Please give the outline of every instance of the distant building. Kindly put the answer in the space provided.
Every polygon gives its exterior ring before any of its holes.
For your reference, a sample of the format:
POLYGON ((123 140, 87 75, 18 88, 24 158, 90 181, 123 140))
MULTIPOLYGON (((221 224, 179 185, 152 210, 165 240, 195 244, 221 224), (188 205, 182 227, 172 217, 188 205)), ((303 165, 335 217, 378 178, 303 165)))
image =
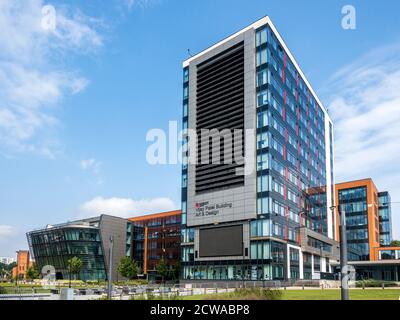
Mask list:
POLYGON ((107 279, 109 264, 110 237, 113 236, 113 253, 112 266, 114 279, 118 279, 117 268, 118 264, 122 257, 126 255, 127 240, 130 236, 127 226, 127 220, 122 218, 106 215, 55 225, 48 225, 46 228, 29 232, 27 235, 30 250, 36 262, 39 272, 45 266, 49 265, 55 267, 56 279, 69 279, 68 266, 68 260, 75 256, 80 258, 83 262, 83 267, 78 278, 82 280, 103 280, 107 279))
POLYGON ((167 278, 172 278, 178 275, 178 267, 180 258, 181 226, 181 210, 172 211, 145 215, 128 219, 130 227, 132 231, 131 248, 131 256, 139 265, 144 275, 153 280, 157 279, 157 266, 162 258, 171 270, 171 275, 167 278))
POLYGON ((15 278, 22 279, 26 279, 26 274, 27 270, 31 265, 32 267, 32 262, 30 259, 30 254, 28 250, 20 250, 18 251, 17 252, 17 264, 12 270, 12 276, 15 280, 15 278))
MULTIPOLYGON (((336 197, 338 200, 338 209, 345 212, 348 255, 349 264, 355 268, 355 272, 356 280, 369 279, 392 281, 400 281, 400 247, 389 247, 392 240, 391 209, 391 202, 389 193, 387 191, 379 192, 372 179, 369 178, 365 179, 336 184, 336 197)), ((336 264, 337 272, 340 265, 336 264)), ((338 213, 335 218, 339 221, 338 213)))
MULTIPOLYGON (((346 221, 346 227, 348 250, 348 261, 372 261, 379 260, 375 252, 382 245, 386 245, 390 244, 392 231, 390 212, 390 197, 388 192, 379 192, 372 179, 365 179, 341 183, 336 184, 336 196, 338 200, 339 210, 345 211, 346 221)), ((336 218, 339 224, 339 214, 336 218)))
POLYGON ((0 257, 0 263, 2 263, 6 265, 8 265, 16 261, 15 258, 9 257, 0 257))
POLYGON ((378 248, 374 248, 373 253, 373 259, 366 261, 351 261, 348 263, 355 268, 356 276, 356 280, 369 279, 381 280, 390 281, 400 281, 400 247, 380 247, 378 248))

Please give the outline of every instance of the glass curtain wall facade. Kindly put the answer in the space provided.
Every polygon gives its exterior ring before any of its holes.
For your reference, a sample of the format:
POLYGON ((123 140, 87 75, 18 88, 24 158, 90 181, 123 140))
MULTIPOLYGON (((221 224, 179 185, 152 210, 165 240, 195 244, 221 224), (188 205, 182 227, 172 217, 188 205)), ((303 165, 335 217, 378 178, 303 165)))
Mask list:
POLYGON ((99 228, 95 227, 72 227, 66 226, 63 227, 40 231, 41 232, 32 232, 28 234, 29 241, 38 269, 41 270, 44 266, 49 265, 54 267, 56 271, 56 279, 69 279, 68 264, 68 260, 74 257, 80 258, 83 263, 82 271, 76 278, 85 281, 89 280, 96 281, 105 280, 107 277, 103 251, 99 228))
POLYGON ((391 199, 389 194, 387 191, 378 193, 379 209, 379 214, 380 244, 383 246, 390 246, 392 239, 392 232, 391 209, 391 199))
POLYGON ((368 218, 367 195, 367 186, 358 187, 349 189, 339 190, 339 200, 340 208, 346 212, 346 232, 348 247, 348 259, 352 261, 363 260, 369 260, 370 256, 370 251, 368 229, 368 218))
MULTIPOLYGON (((379 192, 372 179, 368 178, 359 180, 340 183, 336 184, 336 190, 339 203, 339 209, 345 213, 346 221, 346 228, 348 248, 348 259, 351 261, 374 261, 378 260, 377 250, 382 246, 390 246, 392 232, 391 228, 390 197, 388 192, 379 192)), ((336 219, 339 219, 339 215, 337 215, 336 219)))
POLYGON ((98 281, 107 279, 110 261, 109 257, 111 241, 112 237, 113 253, 112 262, 113 279, 121 279, 121 275, 118 274, 117 267, 122 257, 126 256, 130 249, 127 240, 130 236, 130 230, 125 219, 108 215, 101 215, 101 216, 80 220, 54 225, 49 225, 43 229, 32 231, 27 233, 27 238, 31 253, 37 264, 39 272, 45 266, 53 266, 55 270, 57 279, 69 279, 68 266, 68 260, 74 257, 81 259, 83 263, 81 271, 76 277, 77 279, 84 280, 98 281))
MULTIPOLYGON (((186 137, 182 143, 182 148, 184 153, 182 156, 182 172, 181 195, 181 208, 182 212, 181 229, 181 263, 182 265, 180 277, 184 279, 190 279, 198 275, 200 278, 200 272, 189 266, 194 263, 194 228, 187 227, 187 187, 188 165, 188 138, 186 137)), ((183 69, 183 107, 182 130, 185 131, 188 127, 189 105, 189 68, 187 67, 183 69)))
MULTIPOLYGON (((188 226, 186 216, 194 214, 195 209, 188 207, 188 186, 191 182, 187 163, 183 162, 182 173, 182 279, 219 280, 258 280, 295 279, 303 278, 301 268, 310 280, 313 271, 322 270, 318 258, 314 258, 315 268, 308 265, 311 259, 301 259, 302 253, 299 243, 299 229, 304 227, 330 238, 334 238, 333 216, 329 207, 334 204, 333 159, 333 128, 331 122, 295 63, 291 58, 268 22, 253 31, 255 56, 252 60, 255 64, 253 73, 255 86, 254 91, 255 106, 245 112, 255 112, 255 126, 254 130, 256 155, 255 164, 255 207, 254 218, 239 222, 249 226, 243 237, 249 237, 249 248, 243 242, 243 258, 200 259, 199 253, 196 248, 198 227, 193 223, 188 226)), ((198 65, 184 64, 183 75, 183 128, 187 129, 193 106, 189 81, 197 78, 188 76, 191 71, 205 64, 211 65, 212 55, 209 60, 198 65)), ((228 56, 226 65, 232 64, 234 59, 227 50, 215 56, 228 56)), ((211 74, 215 77, 220 67, 216 63, 211 74)), ((245 57, 244 66, 248 63, 245 57)), ((228 70, 226 74, 234 74, 228 70)), ((240 43, 231 47, 238 47, 240 43)))

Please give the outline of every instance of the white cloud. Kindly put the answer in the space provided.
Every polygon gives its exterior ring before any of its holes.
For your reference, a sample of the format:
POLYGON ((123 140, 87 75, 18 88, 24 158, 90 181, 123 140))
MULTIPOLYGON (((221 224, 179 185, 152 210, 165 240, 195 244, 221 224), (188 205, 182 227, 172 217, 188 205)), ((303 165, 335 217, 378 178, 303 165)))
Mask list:
POLYGON ((102 38, 97 31, 102 22, 70 9, 66 6, 56 8, 56 27, 53 31, 42 28, 42 8, 45 3, 41 0, 2 0, 0 6, 0 152, 7 154, 17 152, 35 152, 52 158, 55 154, 57 143, 51 134, 58 123, 56 112, 57 108, 62 100, 66 95, 80 93, 88 84, 88 80, 80 76, 76 71, 70 70, 61 61, 65 55, 86 53, 91 52, 102 46, 102 38))
MULTIPOLYGON (((335 154, 337 182, 369 177, 373 178, 379 190, 388 190, 392 196, 392 201, 400 201, 400 189, 397 182, 400 177, 400 168, 397 163, 400 157, 400 44, 395 44, 374 50, 338 71, 324 89, 330 96, 329 110, 333 118, 335 129, 335 154)), ((393 228, 396 237, 400 237, 400 207, 395 202, 392 206, 393 228)))
POLYGON ((80 205, 80 211, 79 218, 95 216, 101 214, 108 214, 127 218, 146 214, 167 211, 174 210, 177 208, 171 199, 164 197, 149 199, 144 199, 136 200, 128 198, 119 198, 115 197, 109 198, 97 197, 80 205))
POLYGON ((12 226, 6 225, 0 225, 0 240, 2 240, 14 235, 15 234, 15 230, 12 226))
POLYGON ((80 165, 83 170, 90 170, 96 173, 98 173, 100 169, 102 163, 93 158, 89 158, 91 159, 85 159, 80 161, 80 165))
POLYGON ((104 181, 101 175, 101 167, 102 163, 94 158, 88 158, 90 159, 85 159, 80 161, 80 166, 82 170, 90 172, 94 177, 97 185, 101 185, 105 182, 104 181))
POLYGON ((122 0, 123 4, 130 10, 134 7, 144 7, 158 3, 161 0, 122 0))

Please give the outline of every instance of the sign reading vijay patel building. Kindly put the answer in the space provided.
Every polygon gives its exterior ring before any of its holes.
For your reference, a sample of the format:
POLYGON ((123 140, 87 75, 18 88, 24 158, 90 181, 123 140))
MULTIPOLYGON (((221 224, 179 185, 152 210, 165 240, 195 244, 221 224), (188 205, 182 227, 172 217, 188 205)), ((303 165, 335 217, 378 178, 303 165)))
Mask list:
POLYGON ((207 216, 211 216, 220 214, 223 209, 228 208, 232 208, 233 205, 232 202, 226 202, 214 204, 210 204, 210 202, 209 201, 206 201, 202 202, 196 202, 195 207, 195 216, 198 217, 207 216))

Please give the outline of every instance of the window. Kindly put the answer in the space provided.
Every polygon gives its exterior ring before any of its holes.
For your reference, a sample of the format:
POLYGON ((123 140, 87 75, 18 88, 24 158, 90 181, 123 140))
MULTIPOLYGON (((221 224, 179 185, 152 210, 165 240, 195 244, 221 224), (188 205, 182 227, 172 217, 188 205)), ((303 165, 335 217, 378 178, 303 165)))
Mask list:
POLYGON ((187 186, 187 176, 188 175, 184 174, 182 176, 182 188, 186 188, 187 186))
POLYGON ((270 242, 268 241, 254 241, 256 242, 251 242, 251 259, 270 259, 271 257, 271 253, 270 242))
POLYGON ((187 99, 188 97, 188 87, 186 87, 188 86, 184 87, 183 92, 183 99, 187 99))
POLYGON ((183 117, 186 117, 188 114, 188 105, 186 101, 183 105, 183 117))
POLYGON ((271 190, 276 192, 284 196, 284 188, 283 184, 276 180, 277 179, 272 178, 271 181, 271 190))
POLYGON ((283 156, 284 154, 284 148, 282 144, 276 140, 276 137, 275 139, 273 135, 271 138, 271 147, 274 149, 283 156))
POLYGON ((268 176, 264 175, 262 176, 258 176, 257 179, 257 191, 259 192, 263 192, 268 191, 268 176))
POLYGON ((290 190, 288 190, 288 199, 293 202, 296 203, 297 203, 298 198, 297 195, 298 194, 296 194, 290 190))
POLYGON ((282 136, 283 138, 285 135, 285 130, 283 126, 280 122, 275 119, 273 115, 270 117, 270 121, 271 123, 273 128, 279 132, 282 136))
POLYGON ((282 98, 283 98, 284 92, 280 84, 279 85, 275 78, 276 77, 271 77, 271 83, 272 85, 281 97, 282 98))
POLYGON ((183 81, 184 83, 188 82, 189 78, 189 71, 186 67, 183 71, 183 81))
POLYGON ((256 77, 257 85, 258 87, 263 85, 267 83, 268 81, 268 74, 267 69, 263 69, 257 73, 257 79, 256 77))
POLYGON ((267 42, 267 28, 265 27, 256 32, 256 46, 258 46, 267 42))
POLYGON ((257 214, 264 214, 268 213, 268 199, 267 197, 257 198, 257 214))
POLYGON ((289 208, 289 219, 293 220, 291 221, 299 222, 299 214, 295 213, 293 209, 289 208))
POLYGON ((264 133, 257 134, 257 149, 260 149, 268 147, 268 133, 264 132, 264 133))
POLYGON ((258 171, 268 169, 268 154, 266 153, 264 153, 260 155, 257 155, 257 169, 258 171))
POLYGON ((265 90, 260 92, 257 94, 257 106, 259 107, 267 104, 268 102, 268 92, 269 91, 265 90))
POLYGON ((287 152, 287 160, 294 166, 296 166, 297 162, 297 158, 291 153, 288 150, 287 152))
POLYGON ((264 112, 259 112, 257 115, 257 128, 261 128, 265 126, 267 126, 268 122, 268 115, 266 111, 264 112))
POLYGON ((257 62, 257 66, 259 66, 267 62, 267 50, 266 48, 258 51, 257 50, 256 58, 257 62))
POLYGON ((260 220, 255 220, 251 221, 250 226, 250 236, 253 237, 257 237, 270 236, 270 226, 271 221, 268 219, 258 219, 260 220))
POLYGON ((277 161, 277 160, 273 158, 271 162, 272 166, 272 170, 273 169, 277 172, 284 177, 285 177, 285 167, 277 161))
POLYGON ((181 240, 183 243, 194 242, 194 229, 192 228, 185 228, 181 230, 181 240))
POLYGON ((271 104, 274 109, 277 110, 280 115, 283 116, 283 109, 281 105, 277 101, 274 97, 271 97, 271 104))
POLYGON ((273 222, 272 227, 272 232, 273 236, 280 237, 278 238, 283 238, 284 236, 284 231, 283 226, 276 222, 273 222))
POLYGON ((186 246, 182 247, 182 261, 185 262, 189 262, 194 261, 194 248, 191 246, 186 246))
POLYGON ((284 216, 286 215, 286 209, 284 205, 277 201, 276 200, 272 200, 272 212, 277 215, 284 216))

